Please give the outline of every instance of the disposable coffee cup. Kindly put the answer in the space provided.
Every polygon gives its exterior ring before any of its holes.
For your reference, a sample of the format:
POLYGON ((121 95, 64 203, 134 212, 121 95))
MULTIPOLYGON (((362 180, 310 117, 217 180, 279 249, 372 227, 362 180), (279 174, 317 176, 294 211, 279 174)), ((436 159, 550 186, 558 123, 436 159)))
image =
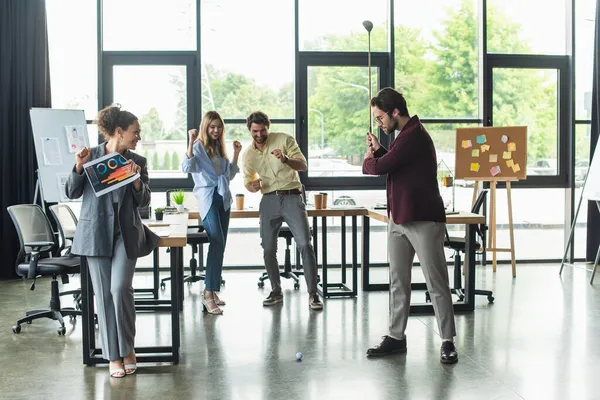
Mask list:
POLYGON ((320 193, 322 196, 322 200, 321 207, 322 209, 326 209, 327 207, 327 193, 322 193, 324 192, 320 193))
POLYGON ((236 197, 236 209, 239 210, 243 210, 244 208, 244 194, 236 194, 235 199, 236 197))
POLYGON ((323 195, 320 193, 316 194, 314 194, 314 203, 315 209, 322 209, 323 207, 323 195))

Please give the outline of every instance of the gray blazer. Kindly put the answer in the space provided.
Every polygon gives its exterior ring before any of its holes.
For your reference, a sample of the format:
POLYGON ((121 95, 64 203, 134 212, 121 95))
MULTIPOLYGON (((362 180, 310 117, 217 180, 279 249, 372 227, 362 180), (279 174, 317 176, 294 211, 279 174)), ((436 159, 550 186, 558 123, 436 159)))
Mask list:
MULTIPOLYGON (((115 230, 113 197, 110 192, 97 198, 84 172, 80 175, 76 173, 74 167, 66 183, 66 196, 71 199, 77 199, 83 195, 82 207, 71 250, 73 254, 85 256, 112 256, 115 230)), ((141 221, 138 207, 145 207, 149 205, 151 194, 148 184, 147 160, 143 157, 127 150, 123 155, 127 159, 132 159, 141 169, 142 189, 137 193, 131 183, 116 190, 119 199, 118 206, 118 221, 128 258, 134 259, 148 255, 156 248, 159 237, 148 229, 141 221)), ((105 155, 106 142, 91 149, 90 161, 105 155)))

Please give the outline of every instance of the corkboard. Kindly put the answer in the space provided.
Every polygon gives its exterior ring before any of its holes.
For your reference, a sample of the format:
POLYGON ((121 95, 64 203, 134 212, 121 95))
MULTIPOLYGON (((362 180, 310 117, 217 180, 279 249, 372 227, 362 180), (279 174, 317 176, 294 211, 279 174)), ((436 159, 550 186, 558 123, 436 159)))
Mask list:
POLYGON ((476 180, 503 180, 526 179, 527 151, 527 126, 517 126, 515 127, 494 127, 460 128, 456 129, 455 172, 455 179, 476 180))

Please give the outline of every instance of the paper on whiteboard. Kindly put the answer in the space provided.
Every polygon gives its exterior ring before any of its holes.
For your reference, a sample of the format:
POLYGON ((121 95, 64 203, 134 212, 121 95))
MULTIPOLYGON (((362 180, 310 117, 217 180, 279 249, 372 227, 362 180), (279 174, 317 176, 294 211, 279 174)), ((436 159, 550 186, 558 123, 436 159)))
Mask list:
POLYGON ((45 165, 62 165, 62 161, 60 149, 59 142, 58 138, 50 137, 42 137, 42 149, 44 161, 45 165))
POLYGON ((65 130, 67 141, 68 148, 70 153, 75 153, 82 149, 85 145, 85 137, 88 136, 84 126, 80 125, 66 125, 65 130))
POLYGON ((59 202, 69 202, 71 201, 66 195, 65 189, 66 183, 69 177, 69 174, 57 174, 56 177, 57 181, 59 198, 59 202))
POLYGON ((113 191, 134 181, 140 177, 139 173, 132 174, 129 170, 127 159, 117 152, 114 152, 84 164, 84 170, 90 182, 96 196, 97 197, 113 191))

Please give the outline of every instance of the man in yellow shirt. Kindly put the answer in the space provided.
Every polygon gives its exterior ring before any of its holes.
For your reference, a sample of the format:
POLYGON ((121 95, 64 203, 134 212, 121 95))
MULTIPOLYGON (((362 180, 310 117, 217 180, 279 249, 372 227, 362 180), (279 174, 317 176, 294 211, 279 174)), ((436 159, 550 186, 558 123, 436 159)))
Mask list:
POLYGON ((260 230, 266 270, 273 290, 263 302, 264 306, 271 306, 283 302, 277 256, 277 238, 283 221, 290 228, 302 257, 305 278, 309 295, 309 307, 314 310, 321 310, 323 305, 317 293, 316 262, 314 250, 310 240, 310 231, 306 209, 302 194, 302 186, 297 171, 306 171, 307 163, 294 138, 286 133, 269 132, 270 120, 265 113, 258 111, 249 116, 246 123, 254 141, 245 152, 243 158, 243 171, 245 187, 251 192, 261 191, 263 195, 260 205, 260 230))

